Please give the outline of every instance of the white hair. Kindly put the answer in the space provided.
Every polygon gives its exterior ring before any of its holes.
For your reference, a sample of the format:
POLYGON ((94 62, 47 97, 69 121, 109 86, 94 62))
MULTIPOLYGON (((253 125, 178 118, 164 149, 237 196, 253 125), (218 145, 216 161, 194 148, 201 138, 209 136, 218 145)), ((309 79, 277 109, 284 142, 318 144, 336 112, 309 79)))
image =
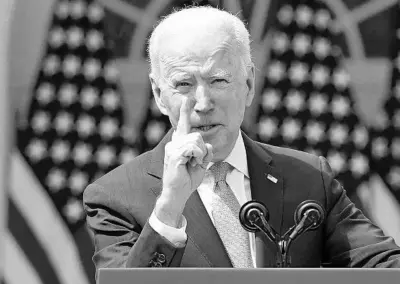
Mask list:
POLYGON ((239 53, 241 67, 246 74, 247 70, 247 67, 252 66, 252 62, 250 46, 250 35, 242 20, 238 17, 226 11, 211 7, 212 6, 194 6, 175 11, 164 18, 160 21, 153 31, 149 39, 148 46, 148 50, 151 72, 157 79, 159 76, 159 49, 161 48, 159 40, 165 30, 170 30, 178 26, 195 25, 204 26, 204 23, 213 23, 217 26, 223 28, 231 38, 239 53))

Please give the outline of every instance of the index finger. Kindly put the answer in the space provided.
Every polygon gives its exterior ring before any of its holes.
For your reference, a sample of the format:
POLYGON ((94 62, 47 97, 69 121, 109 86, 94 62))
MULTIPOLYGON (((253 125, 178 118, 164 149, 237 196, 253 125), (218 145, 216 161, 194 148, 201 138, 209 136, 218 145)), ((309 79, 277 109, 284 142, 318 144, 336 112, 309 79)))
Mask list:
POLYGON ((181 104, 180 111, 179 119, 177 125, 176 133, 179 135, 185 135, 190 133, 191 126, 190 123, 190 102, 188 98, 184 97, 181 104))

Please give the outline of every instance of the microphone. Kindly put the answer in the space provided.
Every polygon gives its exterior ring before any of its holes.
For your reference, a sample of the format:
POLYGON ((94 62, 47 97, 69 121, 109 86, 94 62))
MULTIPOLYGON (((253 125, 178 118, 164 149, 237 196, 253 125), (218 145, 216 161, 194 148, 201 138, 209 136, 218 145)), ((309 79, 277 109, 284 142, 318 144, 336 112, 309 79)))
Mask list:
POLYGON ((261 230, 271 241, 275 243, 277 239, 277 234, 272 227, 268 224, 269 218, 269 211, 263 203, 256 201, 247 201, 241 208, 239 214, 239 219, 241 224, 244 229, 250 232, 256 232, 261 230))
POLYGON ((325 212, 322 206, 318 202, 311 200, 306 200, 299 204, 295 211, 294 217, 296 226, 289 236, 289 238, 291 241, 303 233, 309 230, 315 230, 321 225, 325 218, 325 212))

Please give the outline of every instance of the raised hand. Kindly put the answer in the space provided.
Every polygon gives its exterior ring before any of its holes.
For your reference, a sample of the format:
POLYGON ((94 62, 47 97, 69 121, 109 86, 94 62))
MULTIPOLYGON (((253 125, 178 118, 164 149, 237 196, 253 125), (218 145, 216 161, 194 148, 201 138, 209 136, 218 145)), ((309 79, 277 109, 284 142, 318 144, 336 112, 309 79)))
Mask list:
POLYGON ((190 196, 197 188, 203 180, 208 163, 212 161, 213 156, 212 145, 204 142, 202 136, 197 132, 191 133, 190 114, 191 110, 190 101, 185 97, 181 103, 179 119, 176 130, 171 141, 165 147, 163 182, 163 187, 161 195, 156 206, 156 213, 158 218, 166 224, 176 226, 187 200, 190 196))

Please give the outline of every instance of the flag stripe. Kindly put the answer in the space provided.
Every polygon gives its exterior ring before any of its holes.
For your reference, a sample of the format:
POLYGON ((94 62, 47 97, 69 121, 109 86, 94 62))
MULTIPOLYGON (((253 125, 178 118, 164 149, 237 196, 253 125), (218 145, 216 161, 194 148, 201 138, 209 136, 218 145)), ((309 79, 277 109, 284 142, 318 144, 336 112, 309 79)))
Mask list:
MULTIPOLYGON (((53 269, 49 260, 45 252, 35 236, 33 234, 30 228, 12 200, 10 200, 8 207, 9 221, 8 223, 9 231, 13 238, 10 242, 12 247, 11 256, 15 255, 19 262, 23 261, 25 267, 32 267, 24 269, 30 270, 34 269, 44 284, 45 283, 52 283, 57 284, 61 283, 53 269), (14 246, 13 242, 17 242, 14 246), (25 254, 24 257, 20 254, 25 254), (15 246, 19 246, 16 249, 15 246), (19 250, 23 251, 20 253, 19 250)), ((12 266, 10 273, 15 274, 21 273, 19 270, 18 266, 12 266)), ((8 254, 7 256, 7 263, 10 262, 8 254)), ((35 217, 40 218, 39 214, 35 217)), ((30 283, 28 282, 19 282, 22 283, 30 283)), ((14 281, 10 283, 15 283, 14 281)))
POLYGON ((18 246, 19 240, 15 240, 10 233, 6 231, 4 235, 4 239, 5 243, 7 261, 5 263, 5 273, 4 277, 8 284, 18 284, 27 283, 31 284, 54 283, 59 283, 56 279, 52 278, 45 278, 41 280, 37 273, 41 272, 37 270, 37 266, 32 268, 32 263, 29 262, 20 247, 18 246), (57 281, 55 282, 51 282, 52 279, 57 281), (45 280, 49 280, 49 282, 44 282, 45 280))
POLYGON ((10 191, 10 196, 24 217, 31 226, 33 232, 37 237, 45 251, 62 283, 66 284, 89 283, 87 277, 80 264, 81 264, 75 243, 72 236, 48 195, 32 173, 30 168, 23 159, 18 151, 14 151, 12 157, 12 184, 13 188, 10 191))
POLYGON ((86 273, 89 277, 94 277, 95 273, 95 268, 94 264, 92 260, 93 252, 93 241, 87 229, 86 225, 85 225, 76 230, 73 235, 76 244, 77 250, 80 256, 81 263, 82 263, 86 273))

